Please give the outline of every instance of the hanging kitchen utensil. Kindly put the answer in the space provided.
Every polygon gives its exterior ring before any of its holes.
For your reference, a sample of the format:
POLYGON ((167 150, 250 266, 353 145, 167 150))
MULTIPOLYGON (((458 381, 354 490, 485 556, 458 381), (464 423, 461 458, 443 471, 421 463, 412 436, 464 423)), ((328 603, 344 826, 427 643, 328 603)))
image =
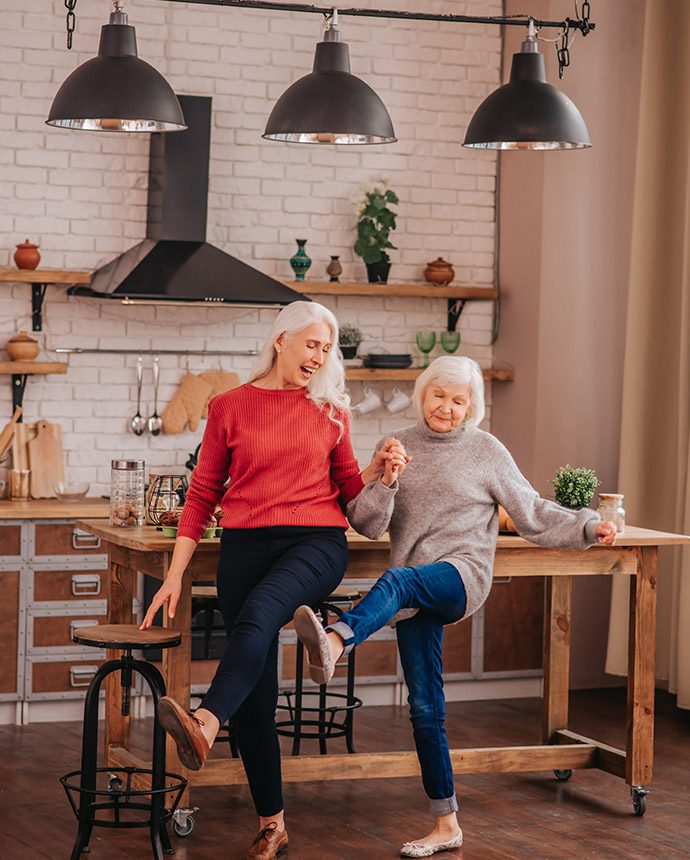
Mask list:
POLYGON ((130 425, 133 432, 137 435, 142 435, 146 428, 146 420, 141 414, 140 408, 141 406, 141 394, 143 378, 143 359, 140 354, 137 360, 137 411, 135 415, 131 420, 130 425))
POLYGON ((156 436, 161 432, 163 425, 162 419, 158 416, 157 409, 157 404, 159 380, 159 376, 160 372, 159 367, 159 356, 156 354, 154 361, 153 376, 154 374, 154 413, 148 420, 148 428, 152 435, 156 436))
POLYGON ((22 413, 22 407, 17 406, 11 419, 3 429, 0 435, 0 459, 4 455, 11 445, 13 436, 15 431, 15 426, 22 413))

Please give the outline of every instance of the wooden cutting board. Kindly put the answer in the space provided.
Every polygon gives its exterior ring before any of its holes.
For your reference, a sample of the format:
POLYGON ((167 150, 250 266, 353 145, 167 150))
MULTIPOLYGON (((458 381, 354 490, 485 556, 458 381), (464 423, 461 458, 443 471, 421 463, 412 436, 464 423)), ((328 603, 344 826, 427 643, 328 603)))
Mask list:
POLYGON ((35 426, 36 433, 34 438, 30 438, 27 444, 29 467, 31 471, 31 497, 36 498, 55 498, 53 483, 64 481, 61 429, 60 424, 51 424, 44 420, 39 420, 35 426))

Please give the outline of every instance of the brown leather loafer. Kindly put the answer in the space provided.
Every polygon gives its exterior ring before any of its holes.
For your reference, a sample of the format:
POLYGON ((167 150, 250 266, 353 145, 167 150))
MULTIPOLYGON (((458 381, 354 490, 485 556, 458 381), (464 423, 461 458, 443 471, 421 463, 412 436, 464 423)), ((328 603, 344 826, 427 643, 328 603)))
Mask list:
POLYGON ((157 707, 156 712, 159 723, 175 742, 180 760, 185 767, 191 770, 199 770, 204 764, 209 752, 210 747, 201 730, 202 723, 192 714, 187 712, 172 698, 166 696, 161 698, 157 707))
POLYGON ((279 830, 276 822, 272 822, 259 832, 252 845, 245 853, 246 860, 273 860, 279 852, 285 849, 288 844, 288 838, 286 830, 279 830))

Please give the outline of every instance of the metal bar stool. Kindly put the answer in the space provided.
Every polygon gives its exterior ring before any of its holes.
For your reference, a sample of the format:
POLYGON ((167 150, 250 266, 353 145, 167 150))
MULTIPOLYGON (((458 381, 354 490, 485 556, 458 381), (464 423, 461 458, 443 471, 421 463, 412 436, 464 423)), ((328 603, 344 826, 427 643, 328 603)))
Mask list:
POLYGON ((172 816, 188 782, 182 776, 165 772, 165 732, 154 718, 151 769, 129 767, 123 768, 97 767, 98 716, 99 694, 103 679, 115 672, 120 672, 122 695, 121 713, 125 716, 129 714, 132 675, 135 671, 144 678, 151 691, 155 708, 165 692, 164 679, 153 663, 132 658, 132 650, 175 647, 181 643, 181 633, 161 628, 151 628, 141 632, 136 625, 117 624, 83 627, 73 630, 73 642, 99 648, 122 649, 120 658, 106 661, 96 673, 87 690, 84 711, 81 768, 60 778, 79 823, 70 860, 78 860, 81 853, 89 851, 88 844, 94 826, 114 828, 149 828, 154 860, 163 860, 163 853, 173 853, 165 824, 172 816), (98 774, 108 775, 107 787, 98 788, 98 774), (173 796, 171 809, 165 809, 165 796, 168 792, 173 796), (109 818, 98 818, 101 812, 113 812, 109 818), (135 817, 143 812, 148 813, 147 818, 135 817))
MULTIPOLYGON (((325 684, 319 686, 318 690, 305 690, 303 673, 304 663, 304 647, 298 639, 296 651, 295 690, 282 693, 287 703, 278 705, 278 710, 288 710, 288 719, 275 722, 278 734, 293 738, 292 755, 298 755, 302 739, 318 739, 320 754, 325 755, 327 751, 326 741, 331 738, 345 737, 348 753, 355 753, 353 738, 354 710, 362 705, 362 700, 354 695, 355 671, 355 649, 351 650, 346 659, 346 693, 336 693, 325 684), (306 697, 317 697, 317 704, 313 706, 303 704, 306 697), (343 712, 345 716, 336 721, 336 716, 343 712), (315 713, 315 718, 309 717, 315 713)), ((339 617, 362 595, 357 589, 346 585, 340 585, 328 597, 312 608, 321 618, 324 627, 329 624, 329 613, 339 617)))

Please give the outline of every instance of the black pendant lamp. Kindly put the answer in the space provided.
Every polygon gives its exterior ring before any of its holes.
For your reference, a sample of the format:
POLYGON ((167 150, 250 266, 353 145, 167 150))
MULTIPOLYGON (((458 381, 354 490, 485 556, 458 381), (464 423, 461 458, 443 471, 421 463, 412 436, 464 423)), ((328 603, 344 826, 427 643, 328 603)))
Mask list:
POLYGON ((101 27, 98 56, 82 64, 66 79, 56 94, 46 124, 62 128, 122 132, 156 132, 179 131, 187 128, 181 107, 173 90, 162 75, 149 64, 138 58, 135 29, 127 23, 127 17, 116 0, 108 24, 101 27))
POLYGON ((545 150, 586 148, 591 146, 588 130, 578 109, 567 96, 546 82, 544 56, 538 51, 534 26, 530 21, 528 36, 522 43, 521 52, 513 55, 510 81, 489 95, 478 108, 469 124, 463 145, 467 147, 510 150, 545 150))
POLYGON ((349 47, 341 41, 341 34, 337 27, 337 14, 335 11, 321 43, 317 43, 312 72, 293 83, 277 101, 268 119, 263 137, 267 139, 300 143, 331 144, 378 144, 395 142, 396 138, 390 117, 384 104, 372 88, 350 72, 349 47))

